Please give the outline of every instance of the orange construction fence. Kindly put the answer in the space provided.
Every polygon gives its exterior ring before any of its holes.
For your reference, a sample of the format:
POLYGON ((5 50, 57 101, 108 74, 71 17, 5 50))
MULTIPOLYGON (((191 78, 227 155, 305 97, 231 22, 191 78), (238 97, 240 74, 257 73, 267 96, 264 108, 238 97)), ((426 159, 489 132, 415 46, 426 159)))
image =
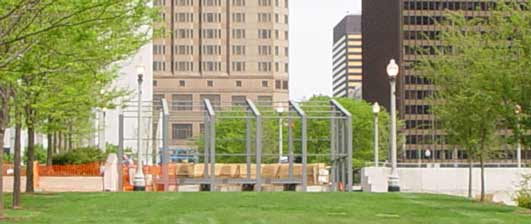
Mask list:
POLYGON ((39 166, 38 170, 39 176, 101 176, 100 165, 99 161, 93 163, 73 165, 50 165, 52 166, 43 165, 39 166))

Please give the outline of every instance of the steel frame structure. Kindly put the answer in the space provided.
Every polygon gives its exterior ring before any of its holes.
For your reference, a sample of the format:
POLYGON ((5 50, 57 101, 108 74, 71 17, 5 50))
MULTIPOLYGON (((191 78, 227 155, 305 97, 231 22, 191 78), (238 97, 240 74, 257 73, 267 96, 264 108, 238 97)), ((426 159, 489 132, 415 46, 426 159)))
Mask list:
MULTIPOLYGON (((293 101, 285 102, 265 102, 269 106, 264 106, 263 102, 258 102, 259 106, 252 101, 248 99, 244 103, 236 105, 223 105, 219 102, 215 105, 208 99, 204 99, 200 106, 202 109, 200 113, 204 122, 202 162, 204 165, 203 178, 180 178, 175 180, 177 185, 207 185, 211 191, 217 191, 217 185, 228 184, 254 185, 254 190, 258 192, 263 190, 262 184, 293 185, 299 185, 302 192, 306 192, 308 185, 307 174, 308 156, 324 156, 329 159, 330 171, 330 191, 339 191, 340 183, 344 184, 344 190, 348 192, 352 191, 353 174, 352 167, 352 115, 340 104, 336 100, 318 102, 318 104, 307 105, 293 101), (270 156, 262 151, 264 140, 263 134, 264 130, 263 124, 265 119, 277 119, 281 117, 287 119, 288 173, 288 178, 272 179, 264 178, 262 174, 262 160, 264 156, 270 156), (245 121, 245 132, 241 139, 244 144, 245 152, 216 154, 216 141, 225 141, 216 136, 216 121, 222 119, 240 119, 245 121), (322 119, 330 121, 330 131, 328 139, 317 139, 317 141, 330 141, 330 153, 326 155, 322 154, 308 154, 308 121, 322 119), (241 156, 245 157, 246 174, 244 178, 217 178, 215 174, 216 158, 221 156, 225 157, 236 156, 241 156), (300 157, 301 174, 299 178, 294 175, 295 157, 300 157), (276 114, 272 105, 281 105, 289 110, 282 115, 276 114), (255 179, 251 176, 253 164, 255 168, 255 179), (295 153, 296 147, 299 147, 300 154, 295 153), (295 141, 301 143, 296 146, 295 141), (299 136, 295 136, 298 131, 299 136)), ((168 183, 169 145, 170 110, 166 99, 162 99, 161 115, 162 129, 162 161, 161 178, 168 183)), ((123 151, 123 117, 120 117, 120 142, 119 151, 120 165, 123 151)), ((168 185, 165 185, 165 191, 168 191, 168 185)))

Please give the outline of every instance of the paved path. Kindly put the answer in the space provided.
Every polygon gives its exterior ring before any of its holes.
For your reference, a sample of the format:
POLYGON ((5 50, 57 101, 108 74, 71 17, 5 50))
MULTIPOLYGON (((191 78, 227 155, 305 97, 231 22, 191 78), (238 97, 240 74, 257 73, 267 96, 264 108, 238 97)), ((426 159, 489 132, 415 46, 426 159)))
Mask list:
MULTIPOLYGON (((102 177, 40 177, 40 185, 36 191, 47 192, 102 192, 102 183, 103 185, 102 177)), ((13 177, 4 177, 3 186, 4 192, 12 192, 13 184, 13 177)), ((22 177, 21 184, 21 188, 23 192, 25 189, 25 177, 22 177)))

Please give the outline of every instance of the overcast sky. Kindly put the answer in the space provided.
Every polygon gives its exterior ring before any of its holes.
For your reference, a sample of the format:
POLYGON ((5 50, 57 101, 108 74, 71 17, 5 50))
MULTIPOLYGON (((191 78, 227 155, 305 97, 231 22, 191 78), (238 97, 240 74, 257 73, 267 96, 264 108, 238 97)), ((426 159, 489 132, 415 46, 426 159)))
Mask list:
POLYGON ((292 0, 290 3, 290 61, 290 98, 297 100, 317 94, 331 95, 332 52, 333 36, 333 28, 346 14, 361 14, 361 0, 292 0))

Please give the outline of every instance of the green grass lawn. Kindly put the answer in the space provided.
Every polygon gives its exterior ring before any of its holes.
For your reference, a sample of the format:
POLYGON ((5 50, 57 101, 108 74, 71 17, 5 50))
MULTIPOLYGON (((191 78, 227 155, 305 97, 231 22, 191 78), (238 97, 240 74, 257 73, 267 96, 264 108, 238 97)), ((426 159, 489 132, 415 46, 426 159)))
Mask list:
MULTIPOLYGON (((24 195, 22 199, 23 209, 14 211, 8 208, 7 214, 10 218, 7 223, 171 223, 183 224, 192 223, 218 224, 223 223, 255 223, 259 224, 274 223, 334 224, 341 223, 361 223, 365 224, 376 223, 392 224, 399 223, 409 224, 420 223, 424 224, 509 223, 531 223, 530 211, 512 207, 483 204, 462 198, 436 195, 408 194, 329 193, 250 193, 69 193, 24 195)), ((9 195, 6 200, 10 200, 9 195)))

